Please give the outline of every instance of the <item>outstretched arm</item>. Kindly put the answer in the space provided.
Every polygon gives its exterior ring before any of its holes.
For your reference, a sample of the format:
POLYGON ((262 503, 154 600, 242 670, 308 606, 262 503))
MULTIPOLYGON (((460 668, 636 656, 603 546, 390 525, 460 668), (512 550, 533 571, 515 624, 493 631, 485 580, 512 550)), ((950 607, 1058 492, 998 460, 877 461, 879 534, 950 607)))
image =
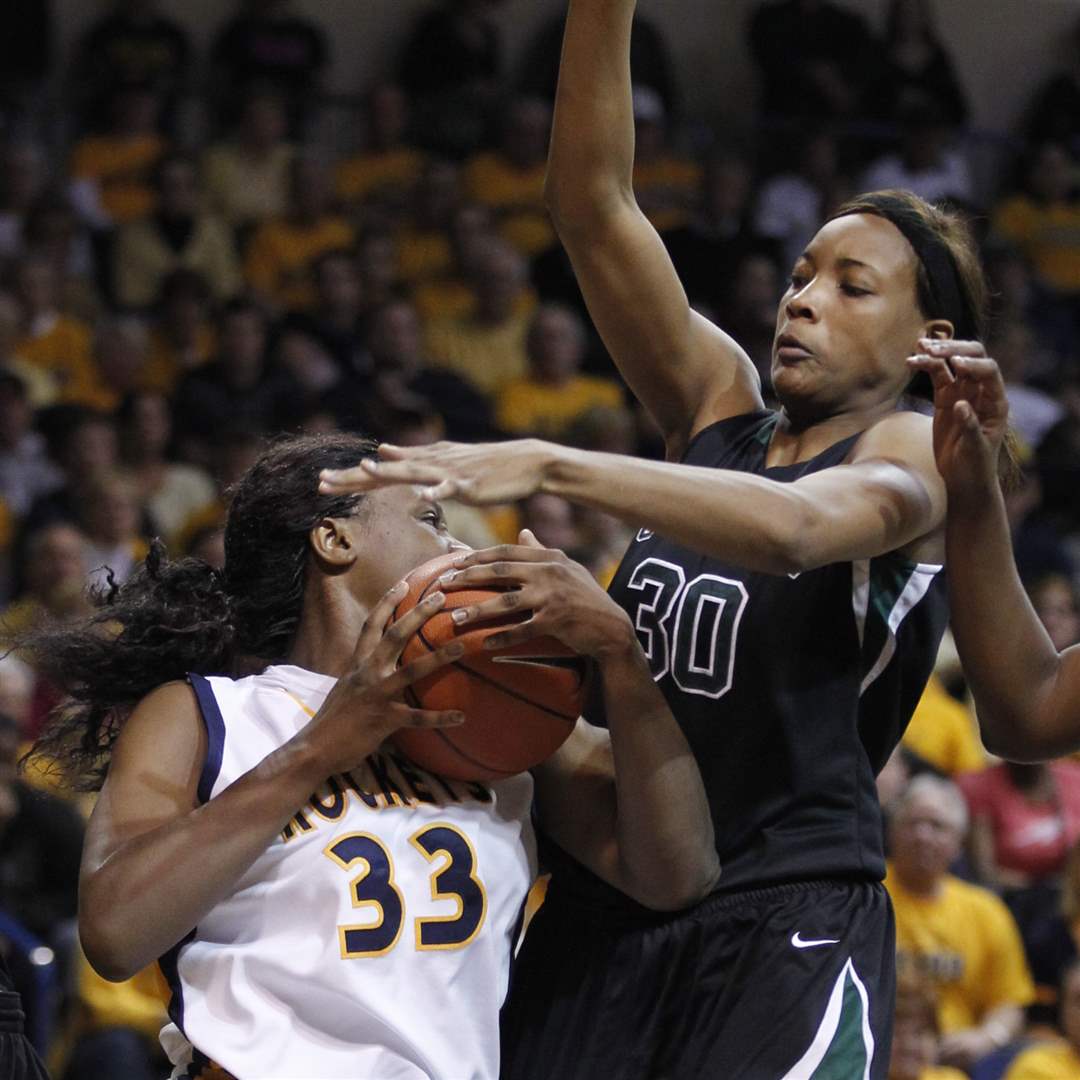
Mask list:
POLYGON ((1000 371, 975 342, 922 342, 927 354, 912 360, 912 367, 930 373, 935 389, 934 443, 937 463, 949 494, 946 537, 953 630, 964 671, 974 694, 984 742, 992 752, 1018 761, 1054 758, 1080 748, 1080 648, 1074 647, 1058 654, 1025 593, 1014 560, 1005 506, 997 476, 997 460, 1007 427, 1008 406, 1000 371))
POLYGON ((905 546, 936 531, 944 518, 944 488, 932 455, 928 418, 912 413, 895 413, 882 420, 861 437, 848 463, 824 469, 791 483, 739 471, 639 460, 619 455, 582 451, 532 440, 473 446, 442 443, 416 448, 381 447, 382 462, 367 460, 356 468, 322 474, 323 492, 330 493, 365 490, 391 483, 430 485, 429 495, 436 499, 452 498, 477 505, 515 501, 541 491, 602 510, 635 527, 645 527, 693 549, 749 569, 776 574, 801 572, 834 562, 876 556, 905 546))
POLYGON ((633 194, 634 129, 629 52, 635 0, 572 0, 566 26, 547 177, 547 200, 557 231, 568 253, 592 317, 608 349, 630 387, 651 413, 666 438, 669 458, 677 458, 691 435, 710 422, 762 407, 758 377, 748 357, 732 339, 692 310, 661 239, 638 207, 633 194))

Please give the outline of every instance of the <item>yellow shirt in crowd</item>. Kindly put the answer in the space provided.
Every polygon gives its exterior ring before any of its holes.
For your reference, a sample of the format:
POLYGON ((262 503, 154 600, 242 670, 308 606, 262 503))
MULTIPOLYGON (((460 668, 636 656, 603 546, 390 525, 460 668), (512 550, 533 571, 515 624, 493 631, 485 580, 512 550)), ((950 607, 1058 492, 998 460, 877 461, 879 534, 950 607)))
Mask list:
POLYGON ((269 221, 260 226, 252 238, 245 263, 245 277, 249 284, 283 310, 308 308, 314 300, 314 288, 310 278, 310 265, 321 255, 329 251, 353 247, 356 237, 352 227, 345 219, 333 216, 323 218, 311 225, 296 223, 286 218, 269 221))
POLYGON ((14 344, 12 351, 22 361, 48 377, 51 389, 50 401, 59 400, 90 403, 95 396, 98 383, 97 369, 92 357, 92 332, 89 326, 80 320, 64 315, 46 316, 14 344))
POLYGON ((528 377, 513 380, 507 384, 499 394, 496 405, 496 419, 500 428, 513 434, 533 434, 546 439, 558 439, 573 421, 591 408, 598 407, 618 408, 622 403, 621 389, 610 380, 589 376, 579 375, 558 386, 540 382, 528 377))
POLYGON ((1036 274, 1043 282, 1060 291, 1072 293, 1080 291, 1080 201, 1041 205, 1025 195, 1018 195, 1003 202, 993 217, 993 231, 1019 248, 1032 264, 1036 274))
POLYGON ((939 677, 932 675, 902 740, 904 745, 929 763, 950 776, 983 768, 987 763, 987 756, 978 735, 976 722, 970 711, 948 693, 939 677))
POLYGON ((897 974, 912 973, 931 981, 939 994, 939 1023, 944 1034, 977 1026, 988 1012, 1003 1005, 1025 1006, 1035 999, 1034 987, 1015 920, 1002 901, 988 890, 946 874, 938 896, 927 899, 904 890, 890 870, 885 883, 894 904, 897 929, 897 974))
POLYGON ((426 345, 433 364, 452 370, 470 381, 485 394, 494 395, 512 380, 524 376, 527 369, 526 339, 532 315, 518 312, 500 324, 492 325, 469 319, 451 319, 431 320, 427 326, 426 345))
POLYGON ((466 166, 464 178, 469 198, 492 208, 499 216, 501 233, 510 244, 527 256, 537 255, 553 246, 556 239, 544 199, 545 162, 521 170, 496 151, 476 155, 466 166))
POLYGON ((100 205, 116 224, 123 224, 145 216, 153 210, 156 198, 151 182, 153 169, 165 152, 167 144, 161 136, 153 134, 132 137, 102 136, 87 137, 76 144, 72 154, 70 171, 73 180, 92 180, 98 184, 100 205))
POLYGON ((1005 1075, 1005 1080, 1080 1080, 1080 1056, 1070 1044, 1063 1041, 1032 1047, 1020 1053, 1013 1061, 1005 1075))
POLYGON ((387 192, 395 195, 403 189, 412 189, 419 179, 425 163, 425 157, 420 151, 406 146, 380 152, 359 154, 340 163, 336 171, 336 189, 339 198, 346 204, 357 204, 387 192))

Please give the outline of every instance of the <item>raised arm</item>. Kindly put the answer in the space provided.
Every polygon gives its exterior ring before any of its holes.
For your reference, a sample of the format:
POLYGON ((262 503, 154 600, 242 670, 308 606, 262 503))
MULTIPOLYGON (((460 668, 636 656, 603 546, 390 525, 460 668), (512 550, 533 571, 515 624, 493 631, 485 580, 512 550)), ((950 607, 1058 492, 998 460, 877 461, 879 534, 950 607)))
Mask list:
POLYGON ((666 437, 669 458, 678 457, 691 434, 715 420, 762 407, 758 376, 748 357, 732 339, 692 310, 661 239, 638 207, 633 194, 634 128, 629 60, 631 24, 637 0, 572 0, 566 25, 545 193, 555 226, 568 253, 592 317, 608 349, 630 387, 650 412, 666 437))
POLYGON ((998 367, 976 343, 925 343, 927 355, 912 365, 931 374, 935 389, 935 455, 948 492, 947 546, 953 631, 965 675, 973 692, 984 743, 993 753, 1019 761, 1044 760, 1080 749, 1080 647, 1057 652, 1023 589, 1014 559, 1004 501, 998 480, 997 459, 1007 426, 1008 404, 998 367))
POLYGON ((405 686, 461 653, 450 645, 414 664, 396 668, 402 645, 422 621, 436 610, 442 597, 430 598, 383 635, 382 629, 403 589, 375 609, 357 647, 355 671, 339 680, 314 718, 295 737, 207 803, 198 805, 197 788, 206 750, 205 732, 192 689, 184 683, 168 683, 148 695, 128 718, 114 748, 109 773, 88 826, 80 882, 79 932, 88 961, 105 979, 127 979, 166 952, 226 896, 298 809, 330 775, 356 766, 394 730, 405 725, 443 725, 459 718, 407 708, 395 700, 405 686))

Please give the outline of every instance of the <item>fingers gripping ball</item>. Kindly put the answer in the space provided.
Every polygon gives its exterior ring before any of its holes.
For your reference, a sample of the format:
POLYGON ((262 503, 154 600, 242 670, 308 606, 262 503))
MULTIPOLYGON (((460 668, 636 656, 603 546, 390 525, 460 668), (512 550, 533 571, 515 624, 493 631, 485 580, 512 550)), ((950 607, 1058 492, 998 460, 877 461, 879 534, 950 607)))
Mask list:
MULTIPOLYGON (((518 611, 501 619, 458 627, 451 619, 452 610, 491 599, 501 590, 475 589, 447 592, 445 607, 425 623, 406 644, 400 661, 405 664, 456 639, 464 643, 466 652, 459 660, 411 686, 405 695, 412 704, 428 710, 462 710, 466 719, 462 725, 444 729, 401 729, 392 740, 415 763, 442 776, 464 780, 495 780, 525 771, 551 756, 571 733, 584 704, 589 668, 588 661, 551 637, 544 637, 501 650, 484 650, 483 641, 492 634, 529 616, 518 611)), ((438 577, 452 567, 453 556, 445 555, 422 565, 408 575, 409 592, 394 610, 395 621, 439 588, 438 577)))

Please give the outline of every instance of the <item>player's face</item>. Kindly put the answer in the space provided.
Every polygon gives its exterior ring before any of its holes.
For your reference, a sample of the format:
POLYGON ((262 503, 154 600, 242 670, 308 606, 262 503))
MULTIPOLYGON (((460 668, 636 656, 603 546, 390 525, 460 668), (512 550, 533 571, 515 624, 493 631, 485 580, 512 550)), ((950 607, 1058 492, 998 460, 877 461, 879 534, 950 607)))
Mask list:
POLYGON ((447 529, 441 506, 421 496, 419 488, 393 487, 370 492, 365 498, 366 507, 358 517, 363 554, 358 571, 367 599, 374 601, 420 564, 455 550, 468 551, 468 547, 452 536, 447 529))
POLYGON ((917 258, 908 241, 892 223, 878 216, 855 214, 835 219, 821 228, 797 262, 778 311, 771 372, 776 394, 785 408, 812 421, 855 410, 872 409, 899 398, 910 379, 905 362, 928 323, 917 307, 917 258))

